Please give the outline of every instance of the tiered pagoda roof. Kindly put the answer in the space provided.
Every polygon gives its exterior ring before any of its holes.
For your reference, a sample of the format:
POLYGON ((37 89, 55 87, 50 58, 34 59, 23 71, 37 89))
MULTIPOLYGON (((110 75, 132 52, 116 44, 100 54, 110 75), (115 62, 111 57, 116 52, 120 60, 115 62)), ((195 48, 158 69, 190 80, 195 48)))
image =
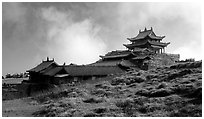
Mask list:
POLYGON ((139 33, 136 37, 130 38, 126 38, 132 42, 138 40, 143 39, 148 37, 152 39, 158 40, 162 40, 165 36, 159 36, 155 35, 155 33, 153 31, 152 26, 150 30, 147 30, 146 27, 144 31, 139 31, 139 33))
POLYGON ((145 40, 143 41, 138 41, 137 43, 127 44, 122 44, 129 49, 134 49, 136 47, 142 46, 148 44, 152 46, 152 47, 159 48, 165 47, 170 44, 169 42, 167 43, 158 42, 154 41, 145 40))
POLYGON ((154 30, 153 32, 152 26, 150 30, 147 30, 146 27, 144 31, 139 31, 139 33, 136 37, 130 38, 126 38, 132 43, 130 44, 123 44, 124 46, 130 50, 132 50, 136 48, 146 48, 156 51, 160 51, 158 50, 165 49, 163 48, 170 44, 168 41, 168 43, 164 43, 160 41, 166 36, 159 36, 155 35, 154 30))

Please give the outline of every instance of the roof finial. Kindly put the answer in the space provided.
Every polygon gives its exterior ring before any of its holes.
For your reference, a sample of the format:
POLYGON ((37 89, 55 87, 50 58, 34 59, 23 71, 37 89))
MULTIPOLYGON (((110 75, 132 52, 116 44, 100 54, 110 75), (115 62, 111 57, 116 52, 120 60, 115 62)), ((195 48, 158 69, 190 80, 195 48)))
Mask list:
POLYGON ((141 33, 141 29, 140 28, 139 33, 141 33))
POLYGON ((47 61, 49 61, 49 57, 47 57, 47 61))
POLYGON ((66 63, 64 62, 63 66, 65 66, 66 63))
POLYGON ((147 31, 146 26, 144 31, 147 31))
POLYGON ((153 31, 153 28, 151 26, 151 31, 153 31))
POLYGON ((54 57, 53 60, 54 62, 54 57))

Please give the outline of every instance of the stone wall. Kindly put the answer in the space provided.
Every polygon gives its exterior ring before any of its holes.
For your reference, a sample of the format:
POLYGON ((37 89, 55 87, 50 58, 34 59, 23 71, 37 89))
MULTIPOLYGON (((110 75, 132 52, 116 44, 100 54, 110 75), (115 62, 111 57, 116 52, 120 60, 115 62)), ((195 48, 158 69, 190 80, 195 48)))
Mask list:
POLYGON ((159 67, 168 66, 175 64, 176 61, 179 61, 180 55, 178 54, 169 54, 163 53, 161 54, 157 54, 153 55, 151 60, 149 60, 149 69, 155 68, 159 67))

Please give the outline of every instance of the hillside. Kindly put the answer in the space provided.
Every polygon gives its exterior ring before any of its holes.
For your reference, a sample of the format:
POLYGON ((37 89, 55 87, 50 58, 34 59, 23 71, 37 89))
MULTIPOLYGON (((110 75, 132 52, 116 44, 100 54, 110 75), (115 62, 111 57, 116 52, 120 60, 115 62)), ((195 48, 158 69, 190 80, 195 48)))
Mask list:
POLYGON ((163 68, 159 68, 155 70, 143 71, 142 70, 136 71, 130 71, 126 73, 116 77, 110 80, 104 81, 94 84, 89 84, 89 83, 79 86, 73 87, 56 94, 52 94, 48 96, 43 97, 43 96, 37 98, 39 103, 45 104, 43 109, 33 114, 35 116, 202 116, 202 73, 201 62, 195 62, 191 63, 181 64, 169 67, 163 68))
POLYGON ((31 98, 36 101, 35 105, 40 105, 39 111, 35 111, 31 116, 65 116, 69 117, 88 116, 99 116, 97 117, 106 116, 110 117, 149 116, 159 116, 172 117, 185 116, 198 117, 202 116, 202 62, 195 62, 191 63, 185 63, 176 65, 169 67, 159 68, 152 70, 145 71, 141 70, 132 70, 123 74, 115 76, 111 76, 104 79, 99 79, 92 81, 87 81, 75 86, 71 86, 65 85, 60 87, 61 91, 57 91, 45 94, 31 98))

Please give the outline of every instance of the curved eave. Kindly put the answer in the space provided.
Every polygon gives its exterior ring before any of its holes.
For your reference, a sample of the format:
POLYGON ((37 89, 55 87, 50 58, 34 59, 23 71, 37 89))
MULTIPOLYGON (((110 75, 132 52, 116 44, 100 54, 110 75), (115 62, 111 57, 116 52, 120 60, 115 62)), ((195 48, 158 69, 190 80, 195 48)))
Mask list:
POLYGON ((152 45, 158 46, 165 47, 170 44, 170 42, 166 43, 156 42, 150 42, 150 41, 148 42, 152 45))
POLYGON ((149 42, 144 42, 142 43, 138 44, 140 43, 136 44, 137 43, 131 44, 123 44, 125 47, 130 48, 134 48, 139 46, 144 45, 149 42))
POLYGON ((158 40, 162 40, 162 39, 166 37, 164 36, 158 36, 154 37, 154 36, 149 35, 144 37, 138 38, 137 37, 131 38, 127 38, 128 40, 132 42, 138 40, 144 39, 144 38, 148 37, 152 39, 158 40))
POLYGON ((109 59, 120 58, 127 57, 131 54, 126 54, 124 55, 119 55, 107 56, 102 56, 103 59, 109 59))
POLYGON ((102 57, 105 57, 100 55, 99 57, 104 58, 102 57))
POLYGON ((164 36, 155 36, 157 37, 153 36, 150 35, 149 37, 153 39, 159 40, 163 40, 162 39, 166 37, 164 36))
POLYGON ((149 56, 140 56, 132 58, 132 60, 136 60, 147 59, 153 59, 149 56))
POLYGON ((132 44, 123 44, 125 47, 131 49, 135 47, 133 46, 129 46, 132 44))

